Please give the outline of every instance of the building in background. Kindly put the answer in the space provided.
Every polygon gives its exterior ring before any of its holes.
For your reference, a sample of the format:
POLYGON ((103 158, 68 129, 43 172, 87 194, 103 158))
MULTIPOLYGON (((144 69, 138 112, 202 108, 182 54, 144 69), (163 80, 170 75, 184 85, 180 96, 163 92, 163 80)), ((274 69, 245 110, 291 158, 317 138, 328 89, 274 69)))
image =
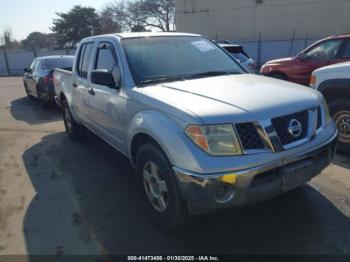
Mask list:
POLYGON ((213 39, 222 40, 228 40, 234 43, 242 45, 246 52, 260 65, 271 59, 293 56, 297 54, 309 45, 318 40, 331 35, 350 33, 350 0, 176 0, 176 31, 183 32, 197 33, 213 39))
POLYGON ((258 40, 261 33, 261 40, 317 39, 320 39, 330 35, 337 34, 350 33, 350 0, 176 0, 176 27, 177 31, 182 32, 198 33, 214 39, 245 40, 251 41, 258 40))

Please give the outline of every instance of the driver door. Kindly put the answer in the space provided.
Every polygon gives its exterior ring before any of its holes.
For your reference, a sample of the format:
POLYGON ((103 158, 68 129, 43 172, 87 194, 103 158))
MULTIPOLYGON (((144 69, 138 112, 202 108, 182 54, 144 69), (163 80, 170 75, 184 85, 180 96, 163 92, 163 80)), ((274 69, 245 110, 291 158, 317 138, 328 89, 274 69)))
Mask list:
POLYGON ((90 96, 89 100, 90 118, 94 125, 94 129, 106 139, 110 143, 119 149, 120 151, 125 152, 125 141, 124 137, 125 117, 125 95, 124 90, 120 87, 121 79, 121 71, 116 50, 111 42, 105 41, 100 41, 96 52, 92 70, 105 70, 113 74, 116 85, 114 89, 107 86, 90 83, 90 96))

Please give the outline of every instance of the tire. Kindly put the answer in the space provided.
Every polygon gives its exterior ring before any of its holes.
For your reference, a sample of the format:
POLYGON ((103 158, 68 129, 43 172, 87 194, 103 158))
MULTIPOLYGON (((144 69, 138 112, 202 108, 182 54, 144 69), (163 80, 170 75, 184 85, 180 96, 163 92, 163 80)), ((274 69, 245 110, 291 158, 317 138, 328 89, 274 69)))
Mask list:
POLYGON ((48 107, 49 103, 49 102, 44 100, 42 97, 42 92, 40 87, 38 85, 37 90, 37 98, 41 107, 45 108, 48 107))
POLYGON ((74 141, 80 141, 84 139, 86 135, 86 130, 84 126, 80 125, 75 121, 73 116, 71 113, 70 109, 66 100, 65 99, 62 101, 62 105, 63 119, 66 132, 70 139, 74 141))
POLYGON ((147 143, 141 147, 138 151, 136 159, 136 171, 138 187, 146 210, 155 221, 162 228, 166 230, 173 230, 182 226, 189 222, 190 216, 188 211, 187 204, 180 194, 174 172, 166 156, 158 146, 151 143, 147 143), (158 172, 153 172, 152 168, 156 167, 158 172))
POLYGON ((343 153, 350 154, 350 103, 345 99, 339 99, 332 101, 329 103, 329 107, 330 113, 339 131, 339 134, 337 148, 338 151, 343 153))
POLYGON ((268 75, 270 77, 281 80, 285 80, 286 82, 287 78, 286 75, 285 75, 281 73, 272 73, 268 75))

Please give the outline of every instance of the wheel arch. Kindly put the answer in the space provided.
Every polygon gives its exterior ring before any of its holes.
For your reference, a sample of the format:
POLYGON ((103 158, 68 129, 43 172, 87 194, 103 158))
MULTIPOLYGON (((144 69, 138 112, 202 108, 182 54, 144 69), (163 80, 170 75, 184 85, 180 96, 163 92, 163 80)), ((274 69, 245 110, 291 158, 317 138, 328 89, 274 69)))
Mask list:
POLYGON ((350 79, 330 79, 332 80, 327 80, 323 82, 319 85, 318 89, 323 95, 328 103, 337 99, 350 98, 350 79))
POLYGON ((198 169, 198 161, 194 158, 193 149, 194 145, 192 143, 188 143, 189 139, 186 139, 183 128, 168 116, 156 111, 147 110, 139 112, 132 118, 127 131, 128 150, 128 154, 131 163, 134 167, 138 149, 144 144, 149 142, 154 144, 162 150, 172 165, 186 167, 190 170, 193 169, 198 169))

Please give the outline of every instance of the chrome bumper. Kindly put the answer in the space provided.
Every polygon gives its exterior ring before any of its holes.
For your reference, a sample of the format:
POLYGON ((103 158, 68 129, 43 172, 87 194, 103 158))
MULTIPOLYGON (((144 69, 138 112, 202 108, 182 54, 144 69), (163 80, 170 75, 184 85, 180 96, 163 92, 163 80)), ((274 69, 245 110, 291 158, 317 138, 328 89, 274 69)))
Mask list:
POLYGON ((310 164, 307 171, 299 184, 297 182, 294 187, 300 186, 322 172, 329 164, 334 154, 337 140, 338 132, 335 132, 333 136, 324 143, 301 154, 293 155, 286 158, 257 167, 227 173, 215 174, 200 174, 189 172, 180 168, 173 167, 182 196, 188 201, 190 212, 194 214, 209 212, 218 209, 246 205, 266 200, 291 189, 284 186, 284 170, 293 165, 303 165, 306 161, 310 164))

